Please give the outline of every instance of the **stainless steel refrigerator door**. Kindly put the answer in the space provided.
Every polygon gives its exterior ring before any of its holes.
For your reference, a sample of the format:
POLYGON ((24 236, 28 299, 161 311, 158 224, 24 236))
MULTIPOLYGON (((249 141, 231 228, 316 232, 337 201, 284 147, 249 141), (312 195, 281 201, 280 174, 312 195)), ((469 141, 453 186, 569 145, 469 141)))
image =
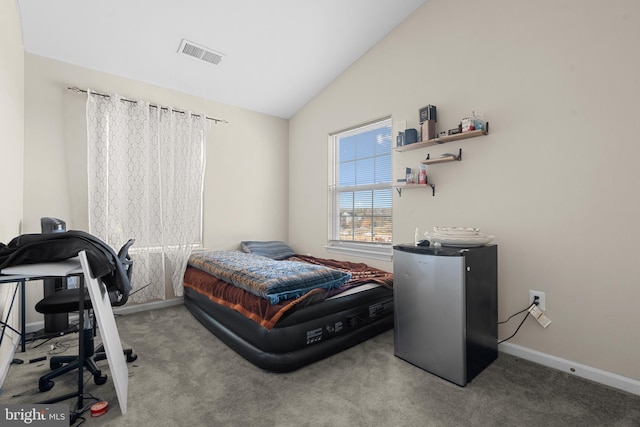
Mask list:
POLYGON ((394 289, 395 311, 394 351, 395 355, 423 369, 464 387, 466 383, 465 319, 464 270, 465 261, 463 256, 438 256, 410 253, 394 250, 394 289))

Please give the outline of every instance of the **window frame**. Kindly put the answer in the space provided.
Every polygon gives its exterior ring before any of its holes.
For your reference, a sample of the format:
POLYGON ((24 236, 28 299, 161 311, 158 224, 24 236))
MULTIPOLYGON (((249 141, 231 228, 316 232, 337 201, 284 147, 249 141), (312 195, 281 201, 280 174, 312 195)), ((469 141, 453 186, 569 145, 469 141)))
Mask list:
MULTIPOLYGON (((356 126, 332 133, 328 135, 328 151, 329 159, 328 164, 329 168, 328 175, 328 236, 325 248, 328 252, 391 261, 393 250, 392 235, 389 243, 340 240, 340 218, 339 194, 343 192, 386 190, 392 193, 393 189, 392 185, 393 181, 392 170, 393 155, 392 119, 390 115, 356 126), (340 139, 360 134, 388 126, 390 139, 389 150, 389 182, 345 186, 339 187, 339 147, 340 139)), ((390 194, 391 212, 393 200, 392 194, 390 194)), ((376 218, 372 211, 371 219, 376 218)), ((391 222, 394 217, 391 213, 391 222)), ((394 228, 391 227, 391 234, 394 228)))

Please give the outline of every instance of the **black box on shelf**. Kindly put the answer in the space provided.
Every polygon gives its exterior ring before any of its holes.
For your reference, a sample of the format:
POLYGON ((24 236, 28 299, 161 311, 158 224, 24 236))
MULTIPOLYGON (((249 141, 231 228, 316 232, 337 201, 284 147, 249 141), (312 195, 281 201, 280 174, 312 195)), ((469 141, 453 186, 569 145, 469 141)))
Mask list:
POLYGON ((419 121, 421 125, 424 121, 432 120, 437 123, 437 115, 436 106, 432 105, 428 105, 424 107, 422 107, 419 111, 419 121))
POLYGON ((418 133, 416 129, 414 128, 410 128, 412 129, 406 129, 404 135, 404 145, 407 145, 415 143, 418 141, 418 133))

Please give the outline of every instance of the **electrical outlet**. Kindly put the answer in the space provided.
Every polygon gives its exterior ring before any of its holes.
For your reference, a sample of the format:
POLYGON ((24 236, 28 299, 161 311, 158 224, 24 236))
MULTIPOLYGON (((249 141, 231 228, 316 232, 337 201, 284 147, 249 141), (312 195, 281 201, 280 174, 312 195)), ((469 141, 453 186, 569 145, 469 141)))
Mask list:
POLYGON ((536 296, 538 297, 538 308, 543 311, 546 311, 546 304, 545 293, 543 292, 533 290, 529 290, 529 304, 533 303, 536 296))

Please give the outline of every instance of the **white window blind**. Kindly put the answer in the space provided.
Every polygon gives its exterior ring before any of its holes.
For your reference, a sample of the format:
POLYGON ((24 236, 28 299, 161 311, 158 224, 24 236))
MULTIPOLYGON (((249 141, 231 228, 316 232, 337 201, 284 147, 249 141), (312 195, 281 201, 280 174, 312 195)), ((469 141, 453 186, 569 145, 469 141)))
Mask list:
POLYGON ((362 255, 373 254, 387 254, 391 253, 392 233, 392 150, 391 119, 389 118, 330 135, 330 210, 329 248, 361 252, 362 255))

